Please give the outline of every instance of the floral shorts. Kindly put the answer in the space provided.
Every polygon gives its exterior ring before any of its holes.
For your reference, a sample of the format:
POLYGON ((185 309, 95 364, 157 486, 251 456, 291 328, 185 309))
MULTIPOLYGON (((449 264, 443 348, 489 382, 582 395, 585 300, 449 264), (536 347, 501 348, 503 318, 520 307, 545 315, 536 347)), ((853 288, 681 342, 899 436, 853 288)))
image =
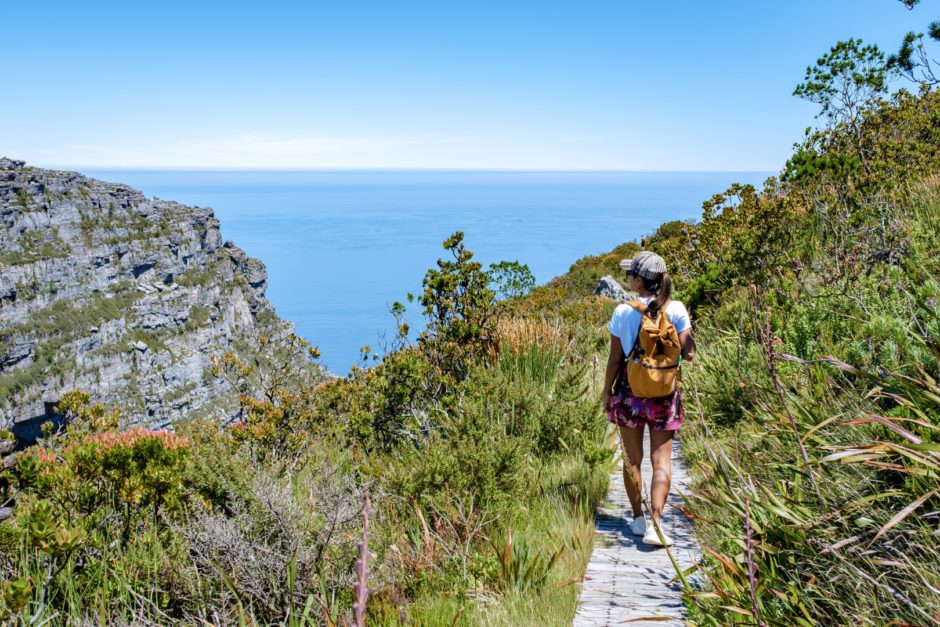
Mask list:
POLYGON ((621 374, 618 379, 614 389, 616 394, 612 400, 609 421, 622 427, 636 428, 648 424, 651 430, 664 431, 673 431, 679 429, 684 418, 684 410, 682 402, 683 393, 681 388, 669 396, 658 398, 637 398, 633 396, 627 383, 625 375, 621 374))

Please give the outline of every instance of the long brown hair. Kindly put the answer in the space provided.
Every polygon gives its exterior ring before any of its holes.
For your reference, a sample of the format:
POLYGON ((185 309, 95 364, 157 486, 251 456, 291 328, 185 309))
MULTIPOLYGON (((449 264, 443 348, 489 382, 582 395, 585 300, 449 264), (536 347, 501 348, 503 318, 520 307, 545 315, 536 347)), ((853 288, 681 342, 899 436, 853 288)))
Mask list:
POLYGON ((648 279, 642 276, 644 287, 655 295, 654 299, 648 304, 648 311, 654 318, 670 299, 672 287, 672 280, 668 272, 664 272, 655 279, 648 279))

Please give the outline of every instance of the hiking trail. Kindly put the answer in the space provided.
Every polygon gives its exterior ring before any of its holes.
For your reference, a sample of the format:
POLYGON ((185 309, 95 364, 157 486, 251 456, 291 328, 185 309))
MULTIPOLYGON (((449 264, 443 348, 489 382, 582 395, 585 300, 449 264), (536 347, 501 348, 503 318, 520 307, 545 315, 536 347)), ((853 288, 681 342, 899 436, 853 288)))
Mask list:
MULTIPOLYGON (((574 623, 575 627, 619 624, 628 620, 651 616, 657 620, 631 622, 636 625, 684 625, 685 607, 681 598, 681 585, 665 549, 642 544, 641 538, 632 535, 626 515, 631 511, 628 497, 623 484, 621 462, 610 476, 610 488, 607 498, 597 510, 595 545, 583 581, 574 623)), ((672 449, 672 485, 663 516, 664 531, 675 540, 671 550, 681 568, 685 569, 700 560, 701 551, 692 533, 692 524, 677 507, 683 504, 678 492, 687 493, 690 483, 680 451, 680 444, 677 438, 672 449)), ((644 458, 642 469, 645 492, 653 472, 649 460, 649 430, 644 435, 644 458)))

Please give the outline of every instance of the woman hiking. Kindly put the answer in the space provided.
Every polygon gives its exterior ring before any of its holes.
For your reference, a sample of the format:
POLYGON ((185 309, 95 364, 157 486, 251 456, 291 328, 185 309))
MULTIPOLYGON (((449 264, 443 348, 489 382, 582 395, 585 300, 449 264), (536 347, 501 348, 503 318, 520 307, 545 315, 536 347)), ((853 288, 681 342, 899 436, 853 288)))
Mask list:
POLYGON ((633 534, 642 537, 645 544, 670 547, 672 541, 661 528, 660 521, 671 484, 671 457, 673 437, 683 420, 682 391, 678 384, 679 363, 693 360, 695 350, 689 314, 681 302, 670 300, 672 281, 662 257, 644 250, 631 259, 621 260, 620 265, 626 272, 629 289, 637 294, 637 299, 616 307, 608 327, 611 337, 604 387, 604 406, 611 422, 618 426, 625 460, 623 467, 624 484, 631 502, 633 519, 629 526, 633 534), (643 444, 643 431, 647 425, 650 430, 650 454, 653 471, 651 483, 651 525, 644 518, 641 500, 643 444))

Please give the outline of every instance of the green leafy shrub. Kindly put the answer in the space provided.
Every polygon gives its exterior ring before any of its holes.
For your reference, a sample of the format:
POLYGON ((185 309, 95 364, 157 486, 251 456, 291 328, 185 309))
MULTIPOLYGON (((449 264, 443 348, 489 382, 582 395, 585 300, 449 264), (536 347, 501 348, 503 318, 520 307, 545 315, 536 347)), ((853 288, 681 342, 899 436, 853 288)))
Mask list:
POLYGON ((506 299, 525 297, 535 286, 535 279, 528 267, 517 260, 511 262, 503 261, 490 265, 488 273, 493 291, 500 297, 506 299))
POLYGON ((458 231, 444 242, 444 249, 452 254, 452 259, 438 259, 438 269, 428 270, 423 282, 424 290, 419 299, 428 320, 427 328, 422 334, 420 341, 437 366, 446 373, 459 379, 465 376, 475 358, 492 346, 499 312, 494 291, 489 288, 491 277, 482 270, 481 264, 472 260, 474 254, 463 245, 463 232, 458 231))

